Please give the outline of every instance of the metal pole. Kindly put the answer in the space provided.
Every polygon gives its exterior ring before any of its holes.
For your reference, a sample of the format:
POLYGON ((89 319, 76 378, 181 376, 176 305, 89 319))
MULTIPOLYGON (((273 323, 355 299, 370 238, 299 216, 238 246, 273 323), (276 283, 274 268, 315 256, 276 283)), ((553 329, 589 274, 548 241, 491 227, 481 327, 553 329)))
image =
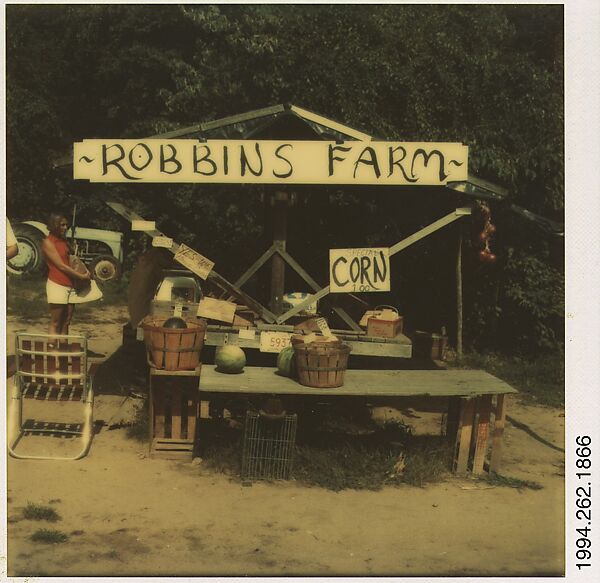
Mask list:
POLYGON ((458 229, 457 259, 456 264, 456 312, 457 322, 456 345, 456 350, 458 359, 461 359, 463 355, 463 309, 462 286, 462 231, 463 233, 462 222, 458 222, 458 229))

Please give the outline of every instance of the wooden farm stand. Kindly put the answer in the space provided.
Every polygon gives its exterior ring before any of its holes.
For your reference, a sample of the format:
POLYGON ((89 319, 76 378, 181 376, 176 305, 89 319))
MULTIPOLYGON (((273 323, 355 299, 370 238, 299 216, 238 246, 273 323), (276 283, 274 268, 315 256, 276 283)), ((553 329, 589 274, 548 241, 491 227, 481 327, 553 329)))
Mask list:
POLYGON ((302 386, 294 380, 277 375, 274 368, 262 367, 246 367, 242 375, 226 375, 216 372, 213 366, 205 366, 200 383, 200 390, 203 402, 224 393, 245 395, 286 396, 320 397, 335 400, 346 398, 358 399, 372 404, 405 398, 445 399, 448 404, 446 431, 447 438, 454 446, 453 471, 462 474, 468 472, 480 475, 486 466, 489 471, 499 470, 506 410, 505 395, 518 392, 505 382, 485 372, 476 370, 347 370, 344 385, 337 388, 313 388, 302 386))
MULTIPOLYGON (((464 473, 469 467, 474 474, 482 471, 486 453, 491 414, 494 414, 492 454, 489 467, 497 469, 504 418, 504 395, 517 391, 489 374, 476 371, 415 371, 349 370, 344 386, 337 389, 308 389, 291 380, 275 376, 271 369, 248 367, 243 375, 222 376, 205 366, 200 383, 200 390, 207 396, 220 393, 241 393, 343 396, 373 400, 389 398, 426 396, 433 398, 447 398, 449 403, 447 435, 456 445, 455 470, 464 473)), ((206 281, 219 290, 221 298, 235 301, 253 311, 259 319, 254 330, 292 332, 289 320, 318 300, 339 317, 347 329, 333 331, 336 336, 352 346, 352 355, 387 356, 409 359, 412 355, 411 340, 402 334, 389 339, 367 337, 365 332, 341 306, 329 301, 330 288, 319 284, 292 256, 286 248, 289 193, 284 184, 271 192, 273 227, 273 244, 233 283, 212 269, 206 281), (282 304, 286 265, 298 274, 313 292, 305 301, 284 312, 282 304), (267 261, 271 261, 271 290, 268 308, 243 291, 242 287, 267 261)), ((186 139, 203 141, 209 139, 286 139, 372 142, 371 136, 293 105, 279 105, 202 124, 151 137, 155 139, 186 139)), ((471 214, 471 206, 458 208, 389 247, 391 257, 439 230, 471 214)), ((450 193, 485 199, 502 199, 507 191, 469 175, 468 179, 445 184, 450 193)), ((240 338, 239 329, 232 325, 209 325, 205 344, 219 346, 228 343, 255 349, 260 347, 259 338, 240 338)), ((462 352, 462 230, 459 229, 456 264, 456 287, 457 353, 462 352)), ((107 203, 128 221, 144 219, 120 203, 107 203)), ((145 231, 150 237, 165 236, 158 229, 145 231)), ((193 412, 197 410, 197 395, 189 394, 193 412)), ((161 421, 158 415, 153 423, 152 439, 161 421)), ((149 376, 151 386, 153 378, 170 374, 156 371, 149 376)), ((188 431, 195 423, 188 410, 188 431)), ((179 422, 176 414, 171 423, 176 432, 179 422)), ((175 241, 169 250, 175 254, 180 246, 175 241)))

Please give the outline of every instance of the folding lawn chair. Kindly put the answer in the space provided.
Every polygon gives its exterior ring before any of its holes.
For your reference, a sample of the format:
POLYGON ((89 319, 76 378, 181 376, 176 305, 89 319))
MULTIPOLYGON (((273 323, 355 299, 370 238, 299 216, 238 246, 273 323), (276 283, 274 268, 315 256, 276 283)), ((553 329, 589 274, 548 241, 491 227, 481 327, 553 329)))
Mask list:
POLYGON ((94 396, 92 383, 97 364, 87 369, 87 340, 86 336, 29 334, 18 332, 16 336, 15 347, 16 357, 15 388, 12 405, 8 412, 8 448, 11 456, 21 459, 77 460, 85 456, 89 450, 93 434, 93 406, 94 396), (71 437, 81 437, 81 450, 72 456, 52 455, 37 455, 15 452, 17 447, 23 436, 36 435, 71 437), (44 419, 48 418, 52 421, 33 419, 24 420, 24 399, 33 399, 41 403, 35 407, 36 413, 40 412, 44 419), (56 419, 65 416, 66 410, 71 410, 71 417, 73 408, 79 409, 76 422, 65 422, 56 419), (73 407, 65 406, 67 402, 74 403, 73 407))

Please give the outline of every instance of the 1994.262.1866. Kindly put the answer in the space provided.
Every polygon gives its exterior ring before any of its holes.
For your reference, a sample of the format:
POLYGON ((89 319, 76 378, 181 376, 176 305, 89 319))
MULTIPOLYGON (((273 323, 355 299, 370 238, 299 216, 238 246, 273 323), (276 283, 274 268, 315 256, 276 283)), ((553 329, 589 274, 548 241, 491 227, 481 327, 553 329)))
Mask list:
POLYGON ((576 497, 575 501, 576 509, 575 513, 576 525, 580 527, 576 529, 577 537, 575 541, 576 548, 575 555, 576 559, 580 561, 587 560, 587 563, 575 563, 579 570, 592 566, 591 559, 592 555, 591 550, 592 543, 591 538, 591 515, 592 500, 591 496, 592 478, 591 467, 592 469, 591 456, 591 437, 587 435, 582 436, 576 436, 575 441, 577 446, 575 450, 576 458, 575 465, 577 469, 576 475, 578 480, 578 485, 575 493, 576 497))

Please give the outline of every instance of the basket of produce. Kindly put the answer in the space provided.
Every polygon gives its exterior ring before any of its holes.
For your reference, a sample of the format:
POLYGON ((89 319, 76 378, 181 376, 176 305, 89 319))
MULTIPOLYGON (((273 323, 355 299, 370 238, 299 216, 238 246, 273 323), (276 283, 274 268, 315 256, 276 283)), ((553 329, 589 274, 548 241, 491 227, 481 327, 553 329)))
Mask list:
POLYGON ((172 317, 165 320, 161 319, 157 320, 149 317, 142 322, 149 366, 160 369, 169 370, 193 370, 201 363, 200 356, 203 347, 207 324, 206 320, 196 320, 187 322, 181 318, 172 317))
POLYGON ((343 385, 345 373, 348 365, 348 359, 351 347, 334 337, 322 337, 312 334, 304 337, 292 336, 292 345, 294 349, 297 376, 300 383, 305 386, 317 388, 335 388, 343 385))

